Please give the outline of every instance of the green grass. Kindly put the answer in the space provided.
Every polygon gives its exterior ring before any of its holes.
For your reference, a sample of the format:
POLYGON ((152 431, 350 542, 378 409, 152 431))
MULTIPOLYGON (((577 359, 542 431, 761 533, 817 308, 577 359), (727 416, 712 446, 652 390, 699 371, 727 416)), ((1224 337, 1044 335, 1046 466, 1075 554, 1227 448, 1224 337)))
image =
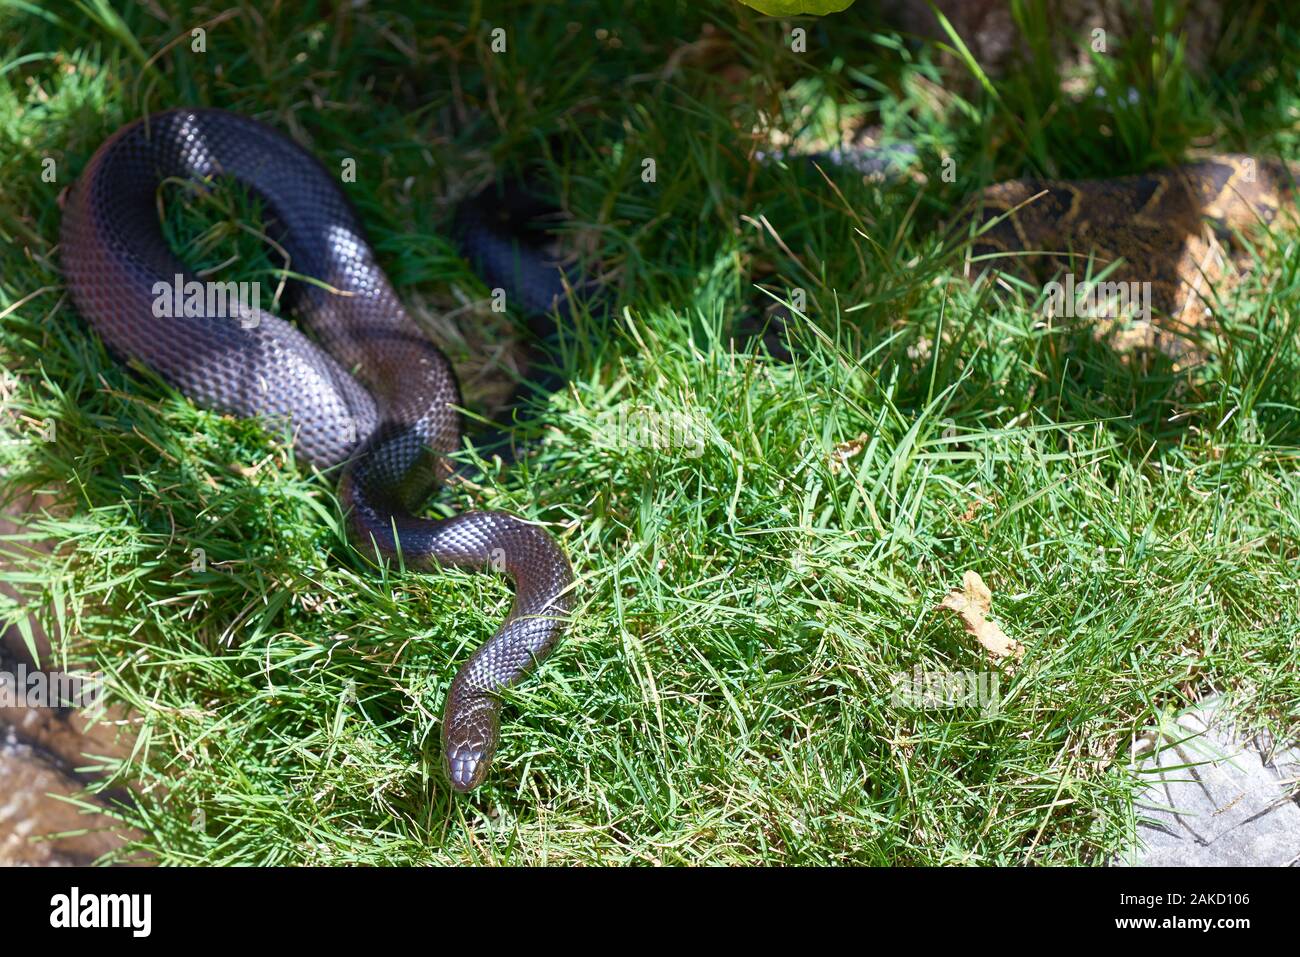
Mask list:
MULTIPOLYGON (((8 487, 50 490, 63 502, 34 527, 61 547, 0 571, 64 632, 68 662, 107 673, 113 697, 139 714, 137 760, 106 771, 135 788, 147 849, 168 863, 1095 863, 1118 848, 1133 820, 1127 747, 1143 727, 1215 689, 1254 719, 1293 732, 1300 721, 1300 247, 1285 233, 1256 242, 1257 270, 1226 298, 1194 368, 1132 356, 1080 323, 1045 323, 1030 294, 963 279, 963 249, 943 239, 945 221, 980 184, 1025 173, 1104 175, 1152 167, 1206 143, 1299 159, 1300 43, 1270 5, 1247 6, 1205 73, 1188 72, 1171 32, 1125 46, 1094 67, 1110 94, 1072 97, 1044 83, 1041 60, 996 79, 992 97, 967 72, 884 31, 865 6, 808 27, 809 53, 792 53, 783 26, 736 5, 465 4, 434 19, 427 4, 203 7, 0 2, 0 312, 9 440, 0 449, 8 487), (581 575, 576 626, 541 671, 512 694, 491 780, 471 798, 453 798, 439 776, 439 716, 449 678, 507 611, 509 588, 491 576, 376 573, 346 545, 330 481, 298 467, 281 436, 200 410, 155 380, 117 367, 71 308, 57 267, 58 195, 109 131, 144 111, 187 102, 229 107, 291 130, 329 165, 355 156, 359 182, 350 188, 391 277, 462 371, 469 407, 486 412, 509 364, 496 347, 512 328, 483 304, 485 291, 444 237, 452 201, 499 169, 537 170, 572 213, 572 240, 601 263, 619 299, 612 316, 580 316, 562 359, 573 386, 536 406, 520 431, 545 439, 532 459, 444 491, 434 509, 505 508, 552 525, 581 575), (891 677, 914 670, 989 672, 977 644, 932 607, 972 568, 993 588, 995 621, 1027 648, 1023 663, 1000 674, 998 709, 917 710, 891 696, 891 677), (807 144, 858 118, 916 146, 923 176, 879 184, 747 162, 772 129, 807 144), (732 337, 738 319, 767 301, 756 281, 781 298, 804 290, 792 363, 732 337), (658 423, 679 442, 649 442, 626 423, 658 423), (190 53, 189 30, 212 18, 205 53, 190 53), (509 28, 508 52, 490 51, 490 27, 509 28), (57 182, 41 181, 43 156, 57 161, 57 182), (657 182, 641 181, 643 158, 657 159, 657 182), (956 158, 954 183, 939 176, 943 156, 956 158)), ((238 223, 256 215, 235 197, 167 207, 174 242, 230 279, 261 278, 275 263, 238 223)))

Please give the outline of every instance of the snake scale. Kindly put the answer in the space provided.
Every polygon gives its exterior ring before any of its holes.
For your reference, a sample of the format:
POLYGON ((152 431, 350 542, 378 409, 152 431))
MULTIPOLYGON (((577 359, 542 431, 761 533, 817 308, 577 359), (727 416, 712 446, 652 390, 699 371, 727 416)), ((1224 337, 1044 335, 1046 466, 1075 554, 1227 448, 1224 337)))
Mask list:
MULTIPOLYGON (((445 455, 460 448, 459 391, 451 366, 404 309, 376 259, 359 218, 338 183, 304 148, 260 122, 215 109, 177 109, 150 116, 121 128, 97 150, 66 198, 61 233, 61 262, 74 302, 116 357, 140 361, 200 405, 234 415, 288 420, 299 455, 321 470, 342 466, 338 490, 357 549, 423 569, 450 567, 503 572, 515 581, 515 602, 498 631, 461 666, 448 691, 442 726, 443 762, 452 788, 466 792, 483 782, 498 742, 500 692, 523 678, 553 648, 571 616, 573 575, 564 551, 546 531, 509 513, 476 510, 442 520, 420 518, 417 511, 446 473, 445 455), (315 337, 274 314, 234 315, 202 309, 177 317, 156 315, 156 284, 194 278, 164 241, 156 199, 164 180, 203 180, 213 177, 231 178, 262 199, 293 273, 315 281, 290 283, 283 304, 315 337)), ((471 260, 506 273, 526 308, 544 309, 562 283, 555 269, 520 256, 516 244, 470 214, 460 224, 471 260)))

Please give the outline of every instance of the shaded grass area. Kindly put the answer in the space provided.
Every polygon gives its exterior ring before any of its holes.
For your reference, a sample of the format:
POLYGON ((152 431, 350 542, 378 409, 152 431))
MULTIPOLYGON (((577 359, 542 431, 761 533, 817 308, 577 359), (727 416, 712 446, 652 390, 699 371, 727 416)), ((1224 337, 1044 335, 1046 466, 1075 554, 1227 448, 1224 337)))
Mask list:
MULTIPOLYGON (((982 182, 1028 173, 1107 176, 1175 159, 1206 140, 1298 158, 1290 132, 1300 102, 1296 34, 1265 4, 1247 45, 1236 30, 1205 76, 1188 74, 1167 34, 1124 45, 1095 69, 1115 96, 1060 94, 1032 61, 996 81, 996 95, 883 29, 867 8, 813 23, 806 55, 792 52, 785 25, 731 5, 505 4, 429 13, 420 5, 183 8, 175 3, 0 6, 7 52, 0 92, 0 303, 9 441, 0 449, 8 487, 53 490, 64 503, 32 528, 60 548, 4 570, 62 635, 69 663, 106 671, 113 696, 139 714, 137 761, 116 771, 140 796, 128 815, 161 861, 204 863, 1093 863, 1117 847, 1132 821, 1127 745, 1161 713, 1222 688, 1257 719, 1293 731, 1300 715, 1296 633, 1300 630, 1299 250, 1286 234, 1256 240, 1256 270, 1225 299, 1193 369, 1124 352, 1082 323, 1045 322, 1032 293, 969 280, 944 224, 982 182), (569 210, 568 243, 598 264, 619 299, 609 315, 579 314, 559 358, 571 388, 537 401, 518 429, 540 443, 532 458, 446 489, 433 509, 504 508, 552 524, 582 576, 576 627, 538 675, 511 694, 495 774, 475 797, 453 800, 439 775, 438 720, 450 676, 507 611, 509 588, 488 576, 374 571, 346 546, 330 479, 305 473, 280 435, 199 410, 152 378, 115 365, 69 305, 57 267, 58 197, 108 132, 142 112, 189 102, 232 108, 293 132, 329 166, 356 159, 355 200, 390 276, 458 366, 471 410, 490 414, 512 361, 497 346, 515 333, 444 237, 452 202, 499 171, 530 171, 569 210), (899 675, 993 671, 973 641, 932 606, 972 568, 992 586, 996 621, 1028 650, 1019 668, 997 671, 998 707, 916 708, 893 693, 899 675), (918 149, 917 175, 880 183, 751 159, 773 139, 816 145, 863 121, 918 149), (754 285, 802 302, 789 327, 794 360, 780 362, 734 332, 769 301, 754 285), (206 52, 193 52, 191 30, 206 22, 206 52)), ((239 195, 166 204, 171 237, 196 265, 263 282, 276 262, 243 224, 258 216, 239 195)))

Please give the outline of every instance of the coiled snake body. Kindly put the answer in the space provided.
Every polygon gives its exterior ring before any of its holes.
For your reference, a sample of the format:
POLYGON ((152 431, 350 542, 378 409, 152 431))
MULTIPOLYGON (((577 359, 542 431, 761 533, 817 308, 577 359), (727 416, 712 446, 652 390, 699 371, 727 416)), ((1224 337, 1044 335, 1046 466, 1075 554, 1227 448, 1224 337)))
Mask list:
POLYGON ((971 251, 986 264, 1042 282, 1072 271, 1084 272, 1087 255, 1096 255, 1099 265, 1115 265, 1111 280, 1150 283, 1154 305, 1163 313, 1186 320, 1198 313, 1207 281, 1225 278, 1216 246, 1236 248, 1235 234, 1273 223, 1279 217, 1294 221, 1293 171, 1280 161, 1240 154, 1218 154, 1173 168, 1101 180, 1013 180, 989 186, 980 198, 981 218, 991 224, 976 240, 971 251))
MULTIPOLYGON (((446 566, 501 571, 515 580, 515 603, 499 630, 460 668, 449 690, 443 721, 443 754, 449 781, 460 792, 481 784, 497 743, 501 690, 522 678, 554 645, 570 617, 572 572, 564 552, 547 532, 508 513, 475 511, 438 521, 415 515, 446 471, 443 456, 460 446, 459 393, 449 362, 407 314, 375 258, 359 219, 338 185, 304 148, 256 121, 215 109, 182 109, 159 113, 122 128, 100 147, 67 197, 62 224, 62 264, 75 304, 116 356, 138 359, 200 405, 241 416, 262 416, 291 422, 298 454, 320 469, 343 465, 338 494, 348 514, 349 534, 359 549, 428 569, 446 566), (315 342, 290 323, 272 314, 157 316, 157 284, 193 278, 165 242, 157 210, 157 189, 168 178, 188 180, 227 176, 262 198, 293 272, 315 282, 292 282, 284 303, 313 333, 315 342)), ((501 259, 500 243, 479 231, 470 238, 501 259)))

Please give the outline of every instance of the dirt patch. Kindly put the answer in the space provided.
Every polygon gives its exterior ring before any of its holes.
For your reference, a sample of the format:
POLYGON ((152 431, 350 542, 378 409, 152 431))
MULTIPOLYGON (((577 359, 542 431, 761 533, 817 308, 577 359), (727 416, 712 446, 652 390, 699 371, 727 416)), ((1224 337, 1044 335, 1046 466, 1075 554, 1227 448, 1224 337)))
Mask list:
MULTIPOLYGON (((104 812, 116 804, 130 803, 132 795, 123 791, 90 795, 85 788, 97 778, 93 769, 107 759, 127 759, 136 736, 128 715, 111 709, 93 724, 81 713, 70 708, 34 707, 0 707, 0 866, 27 865, 87 865, 141 837, 104 812)), ((34 618, 30 618, 38 656, 34 659, 15 626, 0 634, 0 672, 16 676, 20 667, 50 671, 50 639, 34 618)), ((11 504, 0 520, 0 536, 12 535, 22 530, 23 517, 41 506, 26 497, 11 504)), ((8 596, 18 598, 11 588, 3 587, 8 596)))

